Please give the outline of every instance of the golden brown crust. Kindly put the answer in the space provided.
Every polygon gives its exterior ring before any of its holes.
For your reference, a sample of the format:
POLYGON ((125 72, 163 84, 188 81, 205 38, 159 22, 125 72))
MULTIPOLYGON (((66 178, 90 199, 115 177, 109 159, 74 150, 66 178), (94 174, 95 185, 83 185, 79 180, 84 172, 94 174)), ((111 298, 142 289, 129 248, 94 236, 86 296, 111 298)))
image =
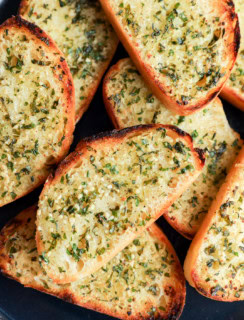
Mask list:
MULTIPOLYGON (((102 67, 97 71, 96 75, 96 79, 94 79, 91 85, 88 93, 86 99, 80 101, 80 106, 78 110, 75 114, 75 121, 76 123, 81 119, 83 115, 87 110, 96 92, 104 74, 110 64, 111 61, 116 51, 118 46, 119 41, 117 38, 117 41, 113 44, 109 58, 104 61, 102 67)), ((28 10, 29 10, 29 5, 28 0, 22 0, 19 7, 18 12, 21 15, 26 15, 28 10)))
MULTIPOLYGON (((16 231, 18 229, 24 228, 29 219, 35 219, 37 206, 33 206, 23 211, 15 218, 10 221, 3 229, 0 234, 0 268, 3 274, 10 278, 22 283, 23 285, 57 297, 67 302, 79 305, 79 306, 103 313, 122 319, 128 319, 132 320, 141 319, 152 319, 150 315, 145 316, 145 310, 138 310, 136 314, 131 314, 125 310, 119 312, 109 307, 105 307, 102 301, 92 299, 85 301, 75 294, 69 287, 53 286, 52 288, 48 288, 43 285, 38 284, 34 279, 21 279, 13 275, 8 267, 9 264, 14 264, 14 259, 11 259, 6 252, 6 243, 16 231)), ((161 243, 166 246, 169 253, 173 257, 176 267, 174 274, 178 286, 175 288, 168 286, 165 292, 169 296, 171 301, 169 310, 163 311, 159 311, 153 319, 169 319, 175 320, 179 318, 182 312, 184 305, 186 292, 184 275, 178 258, 173 247, 161 229, 155 224, 154 224, 149 227, 147 231, 161 243)))
POLYGON ((213 219, 222 203, 223 198, 237 178, 238 170, 244 166, 244 147, 243 146, 235 162, 231 168, 225 181, 222 185, 205 218, 192 242, 189 248, 184 264, 184 273, 187 280, 191 286, 195 287, 198 292, 207 297, 215 300, 224 301, 237 301, 241 300, 237 297, 231 296, 232 297, 223 298, 220 296, 212 296, 211 294, 201 287, 201 275, 197 272, 196 267, 196 262, 198 258, 200 249, 205 240, 208 231, 212 224, 213 219))
MULTIPOLYGON (((128 138, 136 134, 140 134, 148 130, 155 128, 164 128, 167 130, 167 134, 174 139, 180 136, 185 141, 194 157, 195 161, 196 170, 188 179, 189 182, 194 180, 204 167, 205 159, 202 152, 198 149, 194 149, 191 136, 178 128, 170 125, 150 124, 152 125, 142 125, 119 130, 114 130, 109 133, 104 133, 82 140, 77 146, 76 150, 72 153, 63 161, 59 165, 54 175, 51 174, 46 181, 39 199, 40 202, 43 198, 47 189, 52 185, 59 181, 61 177, 67 173, 69 169, 82 163, 82 158, 84 158, 89 151, 87 147, 92 148, 102 148, 102 144, 111 145, 117 144, 123 140, 128 138)), ((113 256, 107 255, 108 256, 103 255, 103 259, 99 262, 97 261, 94 270, 90 268, 86 272, 84 267, 81 272, 83 277, 87 276, 97 270, 109 261, 114 256, 119 252, 122 251, 127 244, 132 241, 146 228, 147 228, 162 215, 175 200, 179 194, 182 194, 186 187, 186 186, 182 184, 179 189, 177 194, 174 194, 171 199, 167 201, 167 203, 155 216, 145 223, 145 226, 140 228, 133 235, 131 234, 126 236, 127 242, 126 244, 121 242, 116 245, 111 254, 113 256)), ((57 274, 52 273, 47 267, 46 271, 49 277, 57 284, 62 284, 75 281, 81 276, 80 274, 72 275, 71 274, 62 276, 65 278, 57 278, 57 274)), ((40 238, 40 233, 37 229, 36 236, 37 248, 40 255, 44 250, 44 245, 40 238)))
POLYGON ((156 128, 161 128, 170 129, 172 138, 179 135, 185 140, 187 144, 190 144, 190 150, 194 155, 197 162, 197 170, 201 170, 203 168, 205 160, 201 150, 193 148, 192 137, 188 134, 175 126, 171 125, 151 124, 147 125, 141 125, 123 129, 119 130, 114 130, 110 132, 106 132, 98 134, 82 140, 80 142, 77 146, 74 152, 70 153, 59 165, 54 175, 52 173, 46 181, 44 187, 40 196, 41 197, 45 190, 51 184, 55 183, 63 174, 83 157, 87 151, 87 145, 92 146, 94 143, 94 146, 99 145, 102 143, 106 143, 116 144, 122 139, 134 134, 134 133, 139 134, 149 129, 156 128))
MULTIPOLYGON (((55 160, 52 165, 58 164, 66 155, 73 140, 73 133, 75 125, 74 119, 75 115, 75 94, 73 80, 68 65, 61 52, 53 41, 45 32, 35 25, 25 20, 19 16, 15 16, 5 21, 0 27, 0 33, 7 28, 9 29, 12 28, 24 29, 26 33, 28 33, 33 36, 34 36, 37 42, 41 41, 41 45, 49 49, 48 50, 57 52, 59 57, 58 68, 62 70, 63 76, 62 80, 58 80, 62 83, 64 91, 66 109, 64 111, 67 121, 65 128, 64 137, 65 137, 62 143, 62 148, 59 157, 55 158, 55 160)), ((29 193, 35 189, 43 183, 47 177, 43 175, 39 175, 34 186, 33 185, 23 193, 21 195, 17 195, 16 198, 9 202, 14 201, 24 196, 29 193)), ((57 74, 54 75, 58 78, 57 74)))
POLYGON ((225 34, 228 34, 228 50, 229 62, 225 74, 222 78, 217 87, 210 89, 205 98, 200 99, 197 103, 191 104, 183 105, 168 96, 167 96, 164 84, 158 81, 153 73, 152 68, 141 60, 137 50, 133 45, 132 41, 122 27, 108 0, 100 0, 102 6, 117 34, 130 56, 138 70, 139 70, 148 86, 158 99, 173 112, 182 115, 189 115, 202 108, 212 101, 220 92, 228 78, 235 63, 237 57, 240 41, 240 31, 237 14, 235 12, 234 5, 232 0, 227 0, 221 1, 221 6, 218 5, 217 0, 215 6, 219 7, 220 15, 226 14, 226 22, 229 21, 229 28, 225 28, 225 34))
POLYGON ((227 101, 241 110, 244 111, 244 95, 238 94, 235 89, 231 87, 226 84, 222 90, 221 93, 221 97, 227 101))

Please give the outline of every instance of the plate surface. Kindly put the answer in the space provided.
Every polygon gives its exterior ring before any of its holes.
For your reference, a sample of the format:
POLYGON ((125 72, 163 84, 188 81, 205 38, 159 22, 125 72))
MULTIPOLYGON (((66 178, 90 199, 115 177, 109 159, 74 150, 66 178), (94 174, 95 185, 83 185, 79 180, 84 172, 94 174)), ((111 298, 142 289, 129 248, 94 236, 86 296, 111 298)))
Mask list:
MULTIPOLYGON (((0 320, 43 320, 48 318, 52 320, 84 320, 88 319, 97 320, 112 320, 113 318, 79 307, 69 304, 51 296, 36 291, 32 289, 26 288, 14 281, 6 278, 0 274, 0 320)), ((186 304, 180 320, 244 320, 244 302, 225 303, 213 301, 204 297, 197 293, 194 289, 187 285, 187 291, 186 304)), ((78 124, 75 131, 75 138, 71 149, 72 151, 81 138, 104 131, 114 129, 106 113, 103 103, 101 85, 88 110, 78 124)), ((29 195, 14 202, 0 209, 0 230, 6 222, 17 214, 22 210, 33 204, 37 201, 41 188, 39 188, 29 195)), ((167 224, 163 218, 158 219, 159 226, 163 229, 176 250, 182 264, 190 242, 178 234, 167 224)), ((244 113, 224 102, 224 106, 230 125, 244 137, 244 113)), ((16 14, 20 0, 0 0, 0 24, 12 15, 16 14)), ((116 63, 119 59, 128 55, 120 44, 112 63, 116 63)))

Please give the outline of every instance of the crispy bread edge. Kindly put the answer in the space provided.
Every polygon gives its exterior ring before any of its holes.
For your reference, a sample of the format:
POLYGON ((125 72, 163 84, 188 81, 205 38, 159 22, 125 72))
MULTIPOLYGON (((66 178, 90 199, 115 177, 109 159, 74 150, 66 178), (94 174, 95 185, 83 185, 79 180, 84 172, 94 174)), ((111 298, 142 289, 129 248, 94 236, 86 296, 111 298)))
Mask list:
POLYGON ((234 106, 238 108, 242 111, 244 111, 244 95, 239 94, 231 87, 227 85, 226 84, 221 92, 221 97, 230 103, 234 106))
POLYGON ((190 285, 196 289, 199 293, 205 296, 214 300, 227 301, 238 301, 238 298, 232 297, 228 299, 224 299, 217 297, 212 296, 204 289, 198 284, 198 279, 202 277, 197 272, 195 265, 199 254, 199 251, 204 241, 205 236, 212 223, 212 220, 215 216, 219 208, 222 203, 222 199, 231 187, 234 182, 238 179, 238 171, 240 167, 244 165, 244 145, 235 162, 231 168, 227 177, 225 181, 222 185, 205 218, 190 246, 184 263, 184 273, 186 278, 190 285))

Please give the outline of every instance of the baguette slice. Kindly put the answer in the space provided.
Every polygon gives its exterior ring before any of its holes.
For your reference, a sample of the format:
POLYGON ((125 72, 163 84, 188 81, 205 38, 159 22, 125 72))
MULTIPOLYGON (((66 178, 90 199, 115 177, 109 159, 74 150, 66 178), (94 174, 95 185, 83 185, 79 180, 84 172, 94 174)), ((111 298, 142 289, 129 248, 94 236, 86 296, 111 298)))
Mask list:
POLYGON ((123 0, 119 1, 107 0, 100 0, 104 10, 125 47, 150 88, 162 103, 173 112, 182 115, 190 114, 197 110, 202 108, 214 99, 219 93, 230 74, 235 62, 239 46, 240 38, 238 18, 234 10, 234 6, 232 0, 195 0, 191 1, 187 0, 156 1, 150 0, 146 2, 142 0, 123 0))
POLYGON ((154 224, 137 239, 110 261, 106 266, 87 278, 68 285, 56 285, 49 279, 39 263, 43 263, 37 253, 35 239, 35 229, 36 207, 31 207, 21 213, 14 219, 7 224, 0 234, 0 269, 6 275, 29 287, 54 295, 69 302, 123 319, 178 319, 182 311, 185 300, 185 282, 182 269, 173 247, 160 229, 154 224))
POLYGON ((61 161, 68 151, 73 138, 75 106, 74 101, 74 87, 71 75, 67 64, 61 53, 52 40, 41 29, 19 17, 13 17, 0 26, 0 52, 1 56, 0 65, 0 131, 1 135, 0 144, 0 207, 28 193, 44 182, 51 170, 51 166, 61 161))
POLYGON ((44 267, 48 275, 55 283, 68 283, 89 275, 103 266, 132 241, 166 211, 175 200, 196 178, 200 173, 204 165, 204 157, 201 150, 193 148, 191 136, 174 126, 148 125, 130 128, 83 140, 76 149, 59 167, 54 176, 49 177, 40 196, 37 218, 37 233, 36 237, 38 251, 45 259, 44 267))
POLYGON ((26 19, 36 24, 45 30, 54 40, 66 58, 72 74, 74 81, 76 97, 76 121, 79 120, 87 109, 95 93, 103 75, 109 64, 114 54, 118 44, 118 40, 107 19, 98 1, 90 0, 76 1, 58 0, 22 0, 20 6, 19 13, 26 19))
POLYGON ((160 102, 151 92, 130 59, 121 60, 109 70, 104 80, 103 92, 105 105, 108 113, 113 123, 116 128, 123 128, 139 124, 161 123, 165 123, 179 126, 179 128, 191 134, 194 140, 195 147, 203 148, 206 152, 206 164, 201 175, 197 179, 171 207, 164 216, 171 225, 186 238, 192 239, 200 225, 227 172, 239 151, 240 147, 240 139, 238 134, 231 129, 226 118, 221 102, 218 98, 213 101, 204 109, 196 113, 185 117, 176 115, 166 108, 160 102))
POLYGON ((244 38, 243 40, 244 34, 244 4, 243 0, 234 0, 236 11, 239 17, 241 36, 242 34, 239 53, 234 68, 231 73, 230 77, 226 83, 222 91, 221 92, 221 96, 235 106, 239 108, 244 112, 244 38))
POLYGON ((236 161, 232 167, 226 179, 225 183, 221 186, 220 190, 196 236, 190 246, 184 265, 185 275, 191 286, 195 287, 200 293, 212 299, 223 301, 231 301, 244 300, 244 235, 244 147, 243 147, 236 161))

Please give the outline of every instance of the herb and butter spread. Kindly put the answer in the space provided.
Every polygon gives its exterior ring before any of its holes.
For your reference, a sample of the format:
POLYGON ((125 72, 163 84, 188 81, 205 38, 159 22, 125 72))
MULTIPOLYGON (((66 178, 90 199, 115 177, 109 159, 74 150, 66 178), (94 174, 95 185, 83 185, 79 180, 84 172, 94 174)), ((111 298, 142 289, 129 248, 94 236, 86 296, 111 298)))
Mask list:
POLYGON ((135 233, 141 231, 167 209, 178 194, 191 183, 201 170, 202 163, 197 154, 192 152, 190 143, 183 137, 170 128, 156 127, 128 129, 121 137, 119 132, 110 138, 108 136, 86 144, 80 149, 81 154, 75 155, 72 163, 68 167, 58 171, 58 175, 44 189, 39 200, 39 208, 37 216, 37 224, 39 251, 45 262, 44 266, 50 277, 65 282, 68 277, 77 277, 86 275, 116 253, 134 239, 135 233))
MULTIPOLYGON (((197 288, 201 289, 210 296, 215 299, 219 299, 228 300, 226 299, 240 300, 244 300, 244 209, 244 153, 242 150, 242 160, 236 164, 236 172, 229 179, 230 183, 228 189, 223 195, 222 200, 212 218, 207 231, 201 244, 194 268, 194 281, 196 281, 197 288)), ((220 188, 220 193, 223 191, 220 188)))
POLYGON ((195 101, 200 98, 204 98, 211 89, 217 86, 227 70, 230 61, 226 53, 226 43, 228 35, 227 28, 229 28, 227 18, 228 14, 224 2, 218 7, 217 2, 193 0, 170 1, 166 0, 162 1, 154 0, 148 2, 142 1, 120 0, 122 1, 109 1, 110 5, 118 20, 129 37, 134 48, 136 48, 138 55, 145 65, 147 72, 151 72, 157 81, 164 84, 163 89, 167 95, 174 99, 180 105, 186 105, 195 101), (221 12, 226 10, 225 15, 221 12))
POLYGON ((227 82, 227 87, 230 87, 235 90, 237 94, 243 96, 244 98, 244 41, 243 37, 244 33, 244 1, 242 0, 234 0, 236 12, 237 12, 239 19, 240 29, 242 36, 241 35, 241 40, 239 52, 236 62, 236 63, 232 71, 229 79, 227 82))
POLYGON ((117 66, 109 75, 105 84, 107 102, 111 111, 114 115, 117 125, 121 128, 141 124, 159 123, 175 125, 187 132, 193 137, 194 145, 205 150, 206 162, 203 172, 197 179, 171 207, 168 212, 169 221, 178 230, 188 237, 193 237, 208 210, 208 209, 238 152, 240 143, 239 137, 230 127, 227 121, 221 102, 217 99, 204 109, 194 114, 187 116, 177 116, 167 109, 162 104, 151 92, 147 87, 144 81, 130 59, 124 59, 119 62, 117 66))
POLYGON ((87 101, 90 101, 96 87, 99 82, 103 72, 106 68, 117 46, 117 38, 100 6, 99 1, 95 0, 39 0, 24 0, 20 10, 20 14, 30 21, 38 25, 52 37, 65 56, 74 80, 76 97, 76 119, 80 118, 87 107, 87 101))
POLYGON ((0 266, 6 274, 13 277, 22 284, 65 298, 71 297, 71 301, 82 306, 86 306, 114 316, 133 317, 144 319, 150 316, 155 317, 159 315, 164 318, 172 314, 176 316, 180 313, 184 303, 185 289, 183 273, 178 260, 163 233, 153 226, 139 238, 135 240, 101 269, 85 279, 64 286, 54 284, 39 265, 44 263, 42 257, 38 257, 35 240, 35 209, 31 208, 16 217, 12 223, 3 229, 4 245, 1 255, 4 251, 5 258, 0 258, 0 266))
POLYGON ((67 129, 68 125, 66 115, 68 106, 73 114, 70 95, 67 91, 72 82, 64 67, 59 64, 65 60, 53 45, 49 46, 49 38, 38 39, 35 35, 35 31, 19 25, 1 26, 0 35, 0 50, 1 54, 0 69, 0 174, 0 206, 10 202, 27 193, 42 183, 49 173, 52 165, 56 163, 67 151, 68 146, 64 147, 64 140, 70 139, 73 128, 69 128, 69 135, 67 129))

